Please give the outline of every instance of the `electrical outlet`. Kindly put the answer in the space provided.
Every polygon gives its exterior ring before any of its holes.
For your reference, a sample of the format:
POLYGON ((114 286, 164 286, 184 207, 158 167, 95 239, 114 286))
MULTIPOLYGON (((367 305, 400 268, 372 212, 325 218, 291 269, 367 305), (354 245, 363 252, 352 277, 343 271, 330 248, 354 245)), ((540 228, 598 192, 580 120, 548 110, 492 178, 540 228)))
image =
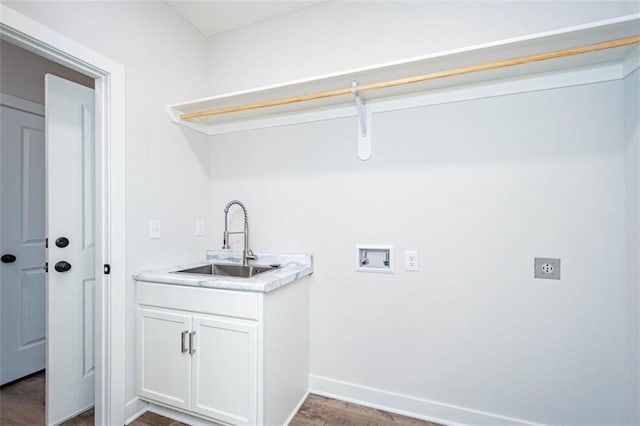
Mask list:
POLYGON ((159 239, 160 237, 160 220, 150 220, 149 223, 149 238, 152 239, 159 239))
POLYGON ((419 262, 418 251, 405 251, 405 270, 410 271, 418 271, 419 269, 419 262))
POLYGON ((195 235, 198 236, 204 236, 205 234, 205 223, 203 219, 196 219, 195 224, 195 235))
POLYGON ((559 258, 534 258, 534 278, 547 279, 551 279, 560 280, 561 262, 559 258))

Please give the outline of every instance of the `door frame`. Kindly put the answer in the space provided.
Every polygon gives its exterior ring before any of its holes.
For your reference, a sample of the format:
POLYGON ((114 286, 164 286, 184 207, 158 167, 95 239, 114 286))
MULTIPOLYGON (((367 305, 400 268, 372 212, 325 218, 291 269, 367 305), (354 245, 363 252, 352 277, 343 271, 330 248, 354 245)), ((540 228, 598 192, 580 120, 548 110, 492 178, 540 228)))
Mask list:
POLYGON ((10 42, 48 59, 80 72, 95 79, 96 119, 95 127, 96 163, 95 175, 96 179, 96 274, 95 385, 95 421, 97 425, 125 425, 125 317, 126 313, 125 224, 126 189, 125 184, 125 70, 123 66, 0 3, 0 37, 10 42), (102 270, 104 263, 111 266, 111 275, 105 275, 102 270))

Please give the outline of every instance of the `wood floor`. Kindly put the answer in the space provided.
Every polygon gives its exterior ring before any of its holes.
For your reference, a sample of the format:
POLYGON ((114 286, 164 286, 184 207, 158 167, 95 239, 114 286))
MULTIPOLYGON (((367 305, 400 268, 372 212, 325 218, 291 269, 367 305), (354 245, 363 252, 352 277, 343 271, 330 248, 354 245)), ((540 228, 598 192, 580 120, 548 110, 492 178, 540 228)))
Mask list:
MULTIPOLYGON (((371 426, 395 424, 402 425, 440 426, 436 424, 355 404, 311 394, 306 400, 290 424, 292 426, 339 426, 346 425, 371 426)), ((44 372, 40 372, 16 382, 3 386, 0 390, 0 426, 35 426, 44 425, 44 383, 45 377, 44 372)), ((184 424, 153 413, 148 412, 129 424, 133 426, 183 426, 184 424)), ((92 409, 64 423, 63 426, 89 426, 94 424, 94 414, 92 409)))
POLYGON ((356 404, 312 394, 310 394, 291 422, 290 426, 339 426, 343 425, 374 426, 392 425, 429 426, 442 426, 437 424, 376 409, 371 408, 356 404))
POLYGON ((42 372, 27 377, 19 381, 8 384, 0 388, 0 425, 4 426, 6 425, 27 426, 44 424, 44 373, 42 372))

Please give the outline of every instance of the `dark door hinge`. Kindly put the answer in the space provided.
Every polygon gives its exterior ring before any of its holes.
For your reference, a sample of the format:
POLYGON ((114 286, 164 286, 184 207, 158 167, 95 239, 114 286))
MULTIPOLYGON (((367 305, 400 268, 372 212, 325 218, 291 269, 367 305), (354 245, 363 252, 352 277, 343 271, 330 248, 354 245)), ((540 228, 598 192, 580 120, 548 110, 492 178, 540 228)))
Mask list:
POLYGON ((110 264, 104 264, 103 270, 105 275, 109 275, 111 270, 111 268, 110 264))
POLYGON ((45 238, 45 248, 48 248, 48 238, 45 238))
POLYGON ((45 262, 44 269, 46 274, 47 272, 48 274, 48 262, 45 262))

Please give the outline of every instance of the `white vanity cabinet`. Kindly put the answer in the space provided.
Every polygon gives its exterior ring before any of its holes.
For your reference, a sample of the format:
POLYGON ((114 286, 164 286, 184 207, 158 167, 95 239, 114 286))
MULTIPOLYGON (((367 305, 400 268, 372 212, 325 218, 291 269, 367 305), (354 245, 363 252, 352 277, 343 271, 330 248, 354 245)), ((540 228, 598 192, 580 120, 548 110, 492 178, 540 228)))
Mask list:
POLYGON ((138 308, 137 314, 139 331, 138 333, 139 381, 138 395, 163 403, 188 410, 191 402, 191 356, 180 349, 182 340, 187 340, 186 334, 191 328, 191 318, 188 314, 156 309, 138 308))
POLYGON ((236 425, 284 424, 307 394, 308 382, 308 283, 303 279, 269 293, 226 290, 137 281, 138 366, 138 397, 155 405, 217 423, 236 425))
POLYGON ((258 346, 257 335, 258 326, 256 322, 234 320, 217 317, 193 316, 193 326, 195 353, 193 353, 191 376, 192 388, 192 399, 191 410, 196 413, 230 423, 252 425, 256 424, 257 406, 257 387, 258 369, 257 350, 258 346))
POLYGON ((176 311, 145 308, 140 307, 138 311, 141 366, 139 395, 152 400, 230 423, 252 425, 256 423, 257 364, 257 322, 202 315, 193 315, 176 311))

